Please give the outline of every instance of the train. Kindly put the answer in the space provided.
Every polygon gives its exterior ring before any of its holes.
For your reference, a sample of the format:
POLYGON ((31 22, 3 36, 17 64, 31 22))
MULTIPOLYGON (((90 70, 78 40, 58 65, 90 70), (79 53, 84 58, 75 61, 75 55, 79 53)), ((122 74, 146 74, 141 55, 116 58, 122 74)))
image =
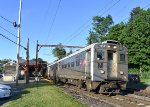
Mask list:
POLYGON ((114 40, 108 40, 101 43, 94 43, 79 50, 74 52, 71 54, 59 60, 55 61, 47 66, 48 67, 47 71, 47 75, 48 79, 51 79, 55 81, 55 82, 59 82, 72 84, 77 86, 80 88, 84 88, 88 91, 92 91, 93 90, 99 93, 117 93, 121 91, 126 89, 126 85, 128 80, 128 49, 119 42, 114 40))

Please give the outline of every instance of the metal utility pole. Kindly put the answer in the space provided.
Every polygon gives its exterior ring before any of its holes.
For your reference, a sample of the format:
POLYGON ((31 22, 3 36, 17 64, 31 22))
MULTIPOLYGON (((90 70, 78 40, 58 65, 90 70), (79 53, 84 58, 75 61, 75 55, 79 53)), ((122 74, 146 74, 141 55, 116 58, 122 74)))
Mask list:
POLYGON ((27 43, 26 56, 26 63, 27 61, 26 66, 26 73, 25 71, 26 77, 26 84, 29 84, 29 37, 27 43))
POLYGON ((20 0, 20 6, 19 13, 18 24, 17 28, 18 26, 18 36, 17 45, 18 43, 17 48, 17 59, 16 72, 16 85, 18 85, 19 69, 19 60, 20 46, 20 32, 21 22, 21 18, 22 4, 22 0, 20 0))

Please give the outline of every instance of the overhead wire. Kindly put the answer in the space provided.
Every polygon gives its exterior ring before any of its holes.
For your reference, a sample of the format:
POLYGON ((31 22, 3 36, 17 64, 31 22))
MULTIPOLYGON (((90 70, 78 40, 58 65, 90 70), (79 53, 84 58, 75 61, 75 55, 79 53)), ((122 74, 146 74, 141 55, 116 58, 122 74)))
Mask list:
POLYGON ((19 38, 17 36, 6 29, 4 27, 0 26, 0 28, 12 35, 17 38, 19 38))
MULTIPOLYGON (((48 4, 47 2, 48 6, 43 16, 42 25, 43 23, 44 25, 45 26, 45 22, 47 18, 48 15, 47 15, 49 12, 51 5, 51 0, 49 0, 48 4)), ((43 29, 42 30, 43 26, 42 28, 43 25, 39 27, 41 28, 40 29, 39 34, 40 34, 43 29)))
MULTIPOLYGON (((124 22, 126 20, 130 18, 129 16, 125 18, 121 21, 119 22, 124 22)), ((142 9, 144 9, 150 6, 150 2, 149 4, 143 7, 142 9)))
POLYGON ((52 22, 50 26, 50 28, 48 34, 49 34, 48 37, 49 37, 53 27, 56 19, 57 15, 61 2, 61 0, 59 0, 59 2, 55 12, 54 16, 52 20, 52 22))
MULTIPOLYGON (((76 31, 77 32, 82 28, 88 24, 91 20, 91 18, 89 18, 86 22, 81 25, 75 32, 70 35, 71 39, 74 34, 75 36, 76 31)), ((97 14, 98 14, 102 11, 110 4, 112 4, 110 3, 114 1, 112 0, 111 0, 105 4, 103 8, 98 11, 97 14)), ((66 41, 67 40, 63 41, 66 42, 66 41)), ((70 40, 70 39, 69 38, 69 40, 70 40)))
POLYGON ((150 4, 149 4, 145 6, 142 8, 144 9, 150 6, 150 4))
POLYGON ((13 22, 9 20, 2 16, 0 16, 1 18, 10 23, 13 24, 13 22))
MULTIPOLYGON (((80 34, 89 26, 91 25, 88 25, 84 27, 83 30, 82 30, 78 33, 78 35, 77 35, 72 34, 75 35, 70 38, 72 39, 69 39, 66 43, 66 44, 73 40, 73 38, 77 37, 78 36, 79 36, 79 33, 80 34)), ((102 16, 103 15, 107 12, 117 4, 122 0, 117 0, 117 2, 116 2, 110 7, 99 16, 102 16)))
POLYGON ((18 44, 14 41, 2 34, 0 34, 1 36, 13 43, 17 45, 18 45, 26 50, 26 47, 23 46, 18 44))

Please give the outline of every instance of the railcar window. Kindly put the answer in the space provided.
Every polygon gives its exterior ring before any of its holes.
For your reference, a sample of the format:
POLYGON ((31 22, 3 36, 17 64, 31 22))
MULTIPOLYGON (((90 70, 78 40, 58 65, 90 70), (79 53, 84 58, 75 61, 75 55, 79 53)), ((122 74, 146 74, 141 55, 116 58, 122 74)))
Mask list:
POLYGON ((79 66, 80 64, 80 60, 76 60, 76 66, 79 66))
POLYGON ((76 66, 80 66, 80 56, 78 56, 80 55, 76 56, 76 66))
POLYGON ((66 65, 65 63, 64 68, 67 68, 67 64, 66 65))
POLYGON ((74 62, 71 62, 71 67, 74 67, 74 62))
POLYGON ((97 51, 97 59, 99 60, 103 60, 104 58, 104 52, 103 51, 99 51, 98 53, 97 51))
POLYGON ((68 63, 68 69, 70 67, 70 63, 68 63))
POLYGON ((112 52, 108 52, 108 60, 113 60, 113 53, 112 52))
POLYGON ((125 54, 120 54, 120 61, 125 61, 125 54))

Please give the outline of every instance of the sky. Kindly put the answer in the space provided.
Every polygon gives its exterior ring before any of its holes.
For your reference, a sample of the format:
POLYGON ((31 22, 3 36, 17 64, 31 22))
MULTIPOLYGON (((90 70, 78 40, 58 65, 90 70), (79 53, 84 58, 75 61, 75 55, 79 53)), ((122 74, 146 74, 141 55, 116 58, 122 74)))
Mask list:
MULTIPOLYGON (((20 34, 21 41, 21 45, 26 47, 28 37, 30 41, 29 43, 30 51, 30 59, 35 58, 36 56, 36 43, 38 39, 39 44, 43 44, 56 45, 60 43, 64 45, 73 46, 86 46, 86 38, 88 37, 89 31, 92 27, 92 17, 97 15, 103 17, 107 16, 109 14, 111 15, 115 24, 119 23, 122 21, 127 21, 130 15, 132 9, 138 6, 145 9, 150 8, 150 0, 22 0, 22 4, 21 25, 21 36, 20 34)), ((20 0, 0 0, 0 16, 5 18, 12 22, 18 22, 19 10, 19 4, 20 0)), ((17 60, 17 45, 4 38, 0 35, 0 59, 9 59, 17 60)), ((1 34, 16 42, 17 42, 17 28, 13 27, 12 23, 5 20, 0 17, 0 34, 1 34), (13 34, 13 35, 2 29, 4 28, 13 34)), ((50 63, 56 59, 52 54, 52 48, 42 47, 39 51, 39 57, 49 62, 50 63)), ((22 48, 20 48, 20 57, 26 59, 26 51, 22 48)), ((68 51, 71 49, 66 49, 68 51)), ((77 49, 72 49, 74 51, 77 49)))

